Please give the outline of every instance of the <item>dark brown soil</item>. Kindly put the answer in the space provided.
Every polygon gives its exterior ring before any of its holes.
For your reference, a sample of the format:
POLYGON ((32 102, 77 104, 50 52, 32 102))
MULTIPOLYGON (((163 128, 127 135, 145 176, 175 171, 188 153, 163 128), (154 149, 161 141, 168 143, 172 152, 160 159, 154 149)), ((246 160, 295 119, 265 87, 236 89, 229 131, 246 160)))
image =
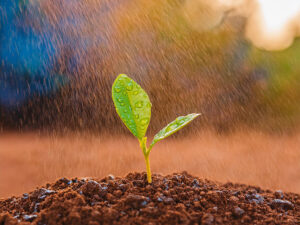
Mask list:
POLYGON ((286 193, 279 191, 262 190, 258 187, 229 183, 223 184, 200 179, 184 173, 165 176, 154 175, 152 185, 146 184, 146 173, 130 173, 124 178, 116 178, 112 175, 102 179, 74 179, 70 180, 63 178, 52 184, 47 185, 21 197, 14 197, 4 200, 0 200, 0 225, 27 224, 49 225, 66 224, 79 224, 86 225, 109 224, 216 224, 300 224, 300 194, 286 193))

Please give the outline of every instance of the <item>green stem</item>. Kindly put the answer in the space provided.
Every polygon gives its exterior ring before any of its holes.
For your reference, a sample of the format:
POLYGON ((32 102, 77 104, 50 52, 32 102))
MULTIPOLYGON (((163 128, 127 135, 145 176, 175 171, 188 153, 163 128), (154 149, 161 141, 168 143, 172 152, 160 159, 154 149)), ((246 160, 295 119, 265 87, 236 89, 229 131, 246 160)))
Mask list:
POLYGON ((151 173, 150 164, 149 158, 149 154, 143 156, 145 156, 146 167, 147 171, 147 179, 149 184, 152 183, 151 173))
POLYGON ((140 146, 142 149, 144 156, 146 164, 147 179, 148 183, 152 183, 151 173, 149 157, 150 152, 151 148, 151 146, 148 150, 146 144, 147 141, 147 138, 145 137, 140 140, 139 139, 140 145, 140 146))

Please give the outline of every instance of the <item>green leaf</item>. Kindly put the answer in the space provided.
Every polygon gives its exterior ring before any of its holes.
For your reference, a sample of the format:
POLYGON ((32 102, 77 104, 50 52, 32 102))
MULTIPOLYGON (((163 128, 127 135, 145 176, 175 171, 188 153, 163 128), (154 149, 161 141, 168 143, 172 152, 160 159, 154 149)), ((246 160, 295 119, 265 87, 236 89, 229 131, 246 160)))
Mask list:
POLYGON ((150 149, 159 141, 164 139, 176 132, 188 124, 193 120, 201 114, 192 113, 185 116, 181 116, 177 118, 161 130, 155 135, 153 140, 150 146, 150 149))
POLYGON ((145 136, 150 121, 151 115, 151 109, 152 105, 146 92, 134 81, 125 74, 120 74, 116 79, 112 87, 112 96, 115 107, 118 114, 126 126, 131 132, 135 136, 140 140, 145 136))

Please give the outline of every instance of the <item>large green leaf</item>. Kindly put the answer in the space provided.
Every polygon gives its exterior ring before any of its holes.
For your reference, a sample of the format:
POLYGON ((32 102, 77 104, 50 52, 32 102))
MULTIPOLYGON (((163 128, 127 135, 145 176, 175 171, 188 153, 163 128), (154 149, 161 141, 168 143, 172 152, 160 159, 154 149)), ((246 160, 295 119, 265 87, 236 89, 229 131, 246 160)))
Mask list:
POLYGON ((118 114, 126 126, 132 133, 136 137, 141 140, 145 135, 150 121, 151 115, 151 103, 147 94, 139 85, 125 74, 120 74, 116 79, 112 87, 112 96, 115 107, 118 114))
POLYGON ((188 124, 193 120, 201 114, 192 113, 185 116, 181 116, 177 118, 161 130, 155 135, 153 140, 150 146, 151 149, 158 141, 162 140, 176 132, 188 124))

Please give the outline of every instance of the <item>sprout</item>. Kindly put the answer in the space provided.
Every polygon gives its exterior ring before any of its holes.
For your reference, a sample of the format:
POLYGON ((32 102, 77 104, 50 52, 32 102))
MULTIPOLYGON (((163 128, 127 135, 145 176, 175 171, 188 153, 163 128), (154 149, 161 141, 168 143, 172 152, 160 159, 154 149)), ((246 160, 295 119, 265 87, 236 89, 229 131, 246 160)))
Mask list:
POLYGON ((115 107, 118 114, 123 122, 133 135, 138 138, 140 146, 143 152, 145 159, 147 171, 147 177, 148 183, 152 183, 151 172, 150 168, 149 155, 152 148, 157 142, 164 139, 179 130, 185 126, 198 116, 201 114, 192 113, 186 116, 180 116, 170 123, 155 135, 153 140, 148 149, 147 146, 147 137, 145 137, 146 132, 150 121, 151 115, 151 109, 152 105, 146 92, 134 81, 125 74, 120 74, 116 79, 112 87, 112 96, 115 107))

